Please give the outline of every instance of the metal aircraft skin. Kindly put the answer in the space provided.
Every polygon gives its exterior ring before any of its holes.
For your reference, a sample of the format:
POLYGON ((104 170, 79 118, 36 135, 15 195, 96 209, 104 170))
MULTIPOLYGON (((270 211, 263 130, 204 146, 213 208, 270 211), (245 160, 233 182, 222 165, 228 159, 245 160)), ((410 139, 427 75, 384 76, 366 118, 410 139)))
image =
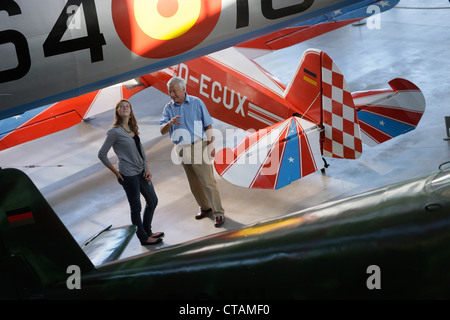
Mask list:
MULTIPOLYGON (((291 214, 234 230, 226 231, 137 256, 95 265, 74 239, 27 175, 16 169, 0 169, 0 290, 0 299, 151 299, 356 299, 450 299, 450 288, 448 277, 448 256, 450 241, 450 167, 428 175, 316 206, 291 214)), ((118 239, 107 237, 109 245, 118 239)))
POLYGON ((0 119, 18 115, 28 110, 71 98, 144 75, 151 72, 244 42, 289 26, 327 16, 333 16, 350 8, 352 11, 378 3, 384 8, 388 1, 363 0, 291 0, 284 2, 282 7, 275 5, 273 0, 210 0, 178 1, 175 7, 172 1, 119 0, 42 0, 38 2, 25 0, 7 0, 0 3, 0 11, 4 11, 0 24, 1 57, 0 62, 0 119), (156 29, 151 23, 157 23, 156 29))

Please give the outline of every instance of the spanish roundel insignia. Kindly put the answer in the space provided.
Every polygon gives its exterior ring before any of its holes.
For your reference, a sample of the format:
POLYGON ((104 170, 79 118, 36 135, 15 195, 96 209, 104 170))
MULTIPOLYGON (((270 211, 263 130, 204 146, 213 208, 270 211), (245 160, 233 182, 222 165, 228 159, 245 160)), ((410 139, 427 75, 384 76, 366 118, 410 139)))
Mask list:
POLYGON ((222 7, 222 0, 166 0, 162 1, 156 0, 112 0, 112 15, 115 28, 119 37, 126 47, 136 54, 146 58, 157 59, 171 57, 186 52, 201 43, 214 29, 219 19, 222 7))
POLYGON ((33 213, 29 207, 25 207, 23 208, 17 209, 9 211, 6 211, 6 215, 11 227, 16 227, 31 224, 35 222, 33 213))

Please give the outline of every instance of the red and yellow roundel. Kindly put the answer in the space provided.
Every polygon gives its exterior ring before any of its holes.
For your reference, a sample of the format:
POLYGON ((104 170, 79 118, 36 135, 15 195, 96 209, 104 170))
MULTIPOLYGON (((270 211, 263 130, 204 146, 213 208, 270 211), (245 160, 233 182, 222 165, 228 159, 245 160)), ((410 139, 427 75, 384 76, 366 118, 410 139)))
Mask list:
POLYGON ((141 56, 149 58, 167 58, 184 52, 194 47, 203 41, 215 27, 219 18, 221 10, 221 0, 112 0, 112 16, 117 33, 124 44, 133 52, 141 56))

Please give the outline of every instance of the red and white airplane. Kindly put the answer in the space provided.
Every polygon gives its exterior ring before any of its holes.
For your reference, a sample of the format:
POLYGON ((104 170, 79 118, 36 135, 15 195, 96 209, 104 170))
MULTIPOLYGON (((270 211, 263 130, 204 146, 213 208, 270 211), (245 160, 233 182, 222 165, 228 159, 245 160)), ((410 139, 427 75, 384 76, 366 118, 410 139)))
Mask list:
POLYGON ((254 131, 242 140, 233 150, 226 148, 216 153, 214 164, 217 171, 224 179, 236 185, 249 188, 279 189, 300 178, 324 168, 325 164, 321 157, 356 159, 362 154, 362 142, 372 146, 383 142, 414 129, 420 120, 425 108, 425 99, 420 89, 408 80, 397 78, 388 82, 391 88, 351 93, 342 73, 334 62, 326 53, 319 50, 310 49, 305 52, 289 84, 284 85, 254 62, 248 59, 233 47, 219 52, 150 74, 146 79, 153 86, 167 93, 167 81, 175 74, 187 80, 187 92, 202 99, 213 117, 245 130, 254 131))
POLYGON ((39 6, 31 2, 9 0, 1 3, 0 10, 7 14, 0 22, 0 67, 0 120, 0 137, 0 151, 69 127, 113 107, 115 101, 121 98, 127 98, 148 86, 144 74, 232 44, 237 44, 242 48, 273 50, 283 48, 369 16, 374 12, 382 12, 395 6, 399 0, 379 1, 372 0, 358 1, 287 1, 276 5, 269 1, 169 1, 94 1, 70 0, 66 2, 53 0, 40 1, 39 6), (159 18, 159 26, 165 34, 157 42, 148 31, 150 27, 144 23, 143 12, 159 18), (197 20, 189 24, 189 13, 184 13, 185 6, 192 6, 197 20), (108 84, 130 79, 134 74, 141 77, 104 88, 108 84), (246 42, 240 42, 274 30, 276 31, 246 42), (46 103, 60 98, 70 98, 50 105, 46 103), (281 30, 277 28, 293 22, 297 23, 281 30), (87 90, 98 87, 102 88, 91 92, 87 90), (29 27, 31 20, 34 28, 29 27))

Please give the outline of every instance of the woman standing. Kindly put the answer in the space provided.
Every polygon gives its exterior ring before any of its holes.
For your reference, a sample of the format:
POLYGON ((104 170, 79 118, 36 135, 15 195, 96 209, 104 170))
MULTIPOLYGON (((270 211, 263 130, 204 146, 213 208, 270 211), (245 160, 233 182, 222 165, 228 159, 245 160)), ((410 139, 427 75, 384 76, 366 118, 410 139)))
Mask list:
POLYGON ((124 189, 130 206, 131 221, 137 228, 136 234, 142 245, 154 245, 162 242, 163 232, 153 233, 151 226, 154 213, 158 200, 151 180, 152 176, 149 170, 145 153, 139 137, 138 126, 130 102, 126 100, 120 100, 115 107, 115 120, 113 126, 107 133, 106 139, 98 153, 98 156, 102 163, 113 172, 124 189), (112 147, 118 158, 118 169, 116 169, 108 159, 107 155, 111 147, 112 147), (142 220, 141 217, 141 207, 140 194, 144 196, 146 204, 142 220))

